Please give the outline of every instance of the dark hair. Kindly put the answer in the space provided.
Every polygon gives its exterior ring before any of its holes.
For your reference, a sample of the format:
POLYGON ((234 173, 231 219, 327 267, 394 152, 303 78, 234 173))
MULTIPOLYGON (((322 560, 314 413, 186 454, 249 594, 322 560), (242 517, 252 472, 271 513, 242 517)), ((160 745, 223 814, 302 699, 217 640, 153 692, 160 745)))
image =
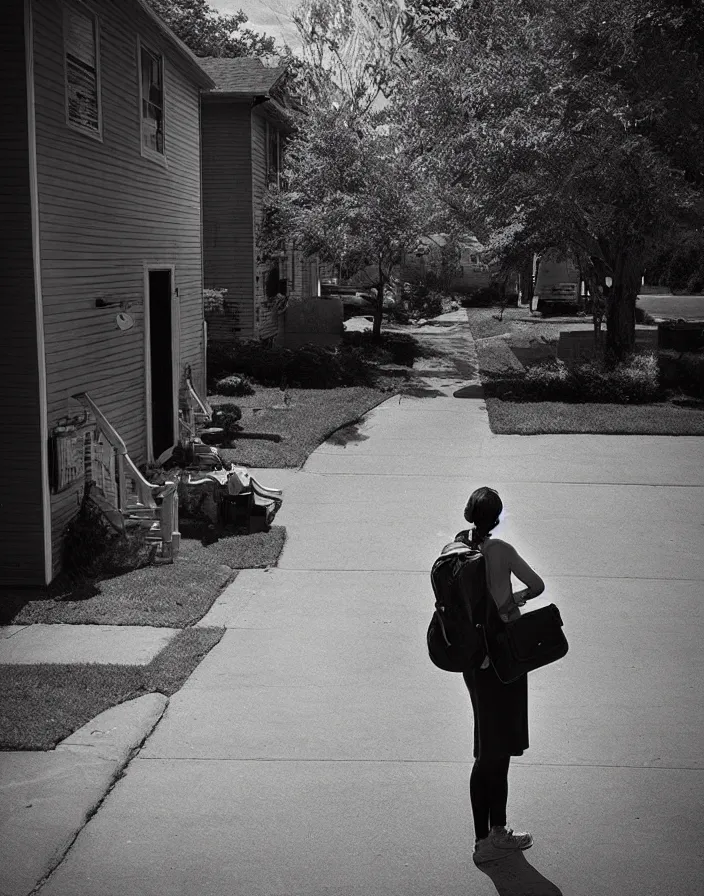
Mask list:
POLYGON ((497 492, 489 487, 481 487, 473 492, 469 498, 464 513, 465 520, 475 526, 472 535, 472 543, 478 543, 485 539, 498 524, 500 515, 503 509, 503 504, 497 492))

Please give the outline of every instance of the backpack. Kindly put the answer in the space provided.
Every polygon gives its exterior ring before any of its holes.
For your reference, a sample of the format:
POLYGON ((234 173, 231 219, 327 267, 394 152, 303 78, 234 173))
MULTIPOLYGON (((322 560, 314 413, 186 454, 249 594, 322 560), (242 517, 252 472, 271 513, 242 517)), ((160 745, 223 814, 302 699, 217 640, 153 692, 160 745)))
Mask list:
POLYGON ((445 546, 431 568, 431 582, 436 599, 435 608, 427 633, 427 643, 430 659, 440 669, 453 672, 465 672, 479 668, 486 655, 486 647, 481 627, 485 621, 487 613, 487 590, 485 574, 485 558, 479 550, 459 541, 455 541, 445 546))

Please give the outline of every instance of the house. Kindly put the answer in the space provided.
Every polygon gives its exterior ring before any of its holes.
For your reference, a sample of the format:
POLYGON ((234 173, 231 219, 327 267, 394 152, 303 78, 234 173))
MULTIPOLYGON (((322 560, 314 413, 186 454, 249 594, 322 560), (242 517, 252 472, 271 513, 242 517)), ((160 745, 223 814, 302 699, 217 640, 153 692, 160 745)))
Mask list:
POLYGON ((413 282, 425 282, 429 277, 434 278, 440 282, 444 279, 450 292, 471 293, 488 288, 492 281, 490 266, 485 261, 486 250, 471 234, 458 242, 459 258, 452 253, 446 258, 444 251, 449 242, 446 234, 433 234, 421 238, 415 253, 406 253, 401 268, 401 280, 413 282), (447 275, 444 269, 447 265, 447 275))
POLYGON ((194 385, 204 386, 199 111, 200 91, 214 86, 193 55, 161 22, 143 0, 4 0, 0 61, 3 85, 0 153, 3 301, 0 356, 5 431, 1 463, 3 483, 0 501, 0 585, 44 586, 60 569, 63 533, 79 507, 88 467, 107 444, 82 442, 82 424, 89 412, 75 397, 87 393, 123 441, 135 465, 155 457, 175 441, 179 430, 179 399, 186 373, 194 385))
POLYGON ((320 267, 316 259, 305 259, 295 247, 288 245, 274 258, 262 258, 257 251, 257 230, 261 220, 263 199, 269 183, 280 185, 283 153, 290 128, 286 113, 287 98, 284 84, 285 66, 267 67, 259 58, 202 58, 198 61, 215 83, 214 89, 203 91, 201 108, 204 257, 204 280, 206 288, 226 289, 224 312, 208 318, 208 340, 222 344, 245 338, 277 340, 283 337, 282 296, 302 298, 319 295, 320 267))

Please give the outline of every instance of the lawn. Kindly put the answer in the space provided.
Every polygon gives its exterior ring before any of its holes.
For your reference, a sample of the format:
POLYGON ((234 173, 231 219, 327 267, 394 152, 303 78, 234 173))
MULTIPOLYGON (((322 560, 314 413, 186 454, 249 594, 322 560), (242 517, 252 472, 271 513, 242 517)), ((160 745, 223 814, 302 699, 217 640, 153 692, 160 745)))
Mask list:
POLYGON ((254 468, 271 467, 300 467, 314 449, 336 430, 357 421, 372 408, 390 397, 390 392, 368 387, 346 387, 327 389, 287 389, 285 393, 278 389, 257 386, 254 395, 243 397, 208 396, 213 408, 223 404, 234 403, 242 409, 241 426, 245 434, 271 434, 280 436, 280 441, 276 442, 263 439, 241 438, 233 442, 233 447, 220 449, 223 458, 229 462, 254 468))
POLYGON ((94 582, 81 585, 58 585, 50 599, 34 599, 24 604, 11 618, 12 624, 58 623, 69 624, 132 625, 186 628, 203 617, 226 585, 233 581, 239 569, 275 566, 285 542, 284 527, 273 526, 268 532, 238 535, 221 532, 218 538, 210 543, 208 538, 183 538, 180 551, 173 564, 148 566, 94 582))
POLYGON ((582 433, 605 434, 655 435, 704 435, 704 410, 679 407, 668 402, 641 405, 593 404, 569 404, 557 402, 514 402, 488 397, 486 404, 492 433, 517 435, 582 433))
MULTIPOLYGON (((646 404, 614 404, 513 401, 487 397, 486 404, 491 430, 498 434, 566 434, 573 433, 667 435, 704 435, 704 409, 678 406, 675 401, 683 396, 672 396, 672 400, 646 404)), ((533 317, 527 309, 506 308, 501 321, 496 319, 500 314, 499 308, 468 308, 467 313, 477 352, 480 376, 483 382, 503 372, 519 373, 526 366, 556 357, 560 330, 592 330, 591 319, 573 316, 533 317)))
POLYGON ((68 665, 0 665, 0 750, 51 750, 62 740, 105 710, 135 697, 154 692, 169 696, 178 691, 203 658, 221 639, 224 628, 188 628, 178 634, 150 664, 143 666, 102 665, 92 664, 68 665))

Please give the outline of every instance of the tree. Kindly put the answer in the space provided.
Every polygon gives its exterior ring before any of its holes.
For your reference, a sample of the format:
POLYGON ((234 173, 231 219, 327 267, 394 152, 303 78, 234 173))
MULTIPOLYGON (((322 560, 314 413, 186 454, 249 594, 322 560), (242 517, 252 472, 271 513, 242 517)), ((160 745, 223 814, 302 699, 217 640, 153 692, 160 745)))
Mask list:
POLYGON ((445 206, 495 252, 509 258, 555 245, 576 256, 598 302, 608 275, 613 283, 607 302, 607 347, 616 360, 625 357, 634 347, 636 298, 644 266, 663 243, 696 226, 703 213, 701 145, 704 128, 704 84, 701 49, 682 9, 693 5, 702 10, 702 0, 670 5, 662 0, 475 0, 468 2, 410 0, 411 11, 434 26, 431 32, 415 32, 409 75, 397 80, 396 118, 410 153, 433 181, 445 206))
POLYGON ((309 110, 293 135, 286 149, 284 168, 285 190, 270 189, 265 201, 264 227, 259 239, 260 249, 272 251, 280 240, 292 240, 305 255, 316 255, 350 273, 372 264, 377 272, 377 298, 374 314, 373 335, 376 340, 380 337, 384 290, 393 268, 401 259, 403 252, 414 248, 428 220, 421 187, 400 153, 390 132, 353 114, 348 104, 337 108, 320 108, 309 110))
POLYGON ((248 21, 247 17, 241 10, 233 15, 224 15, 217 12, 204 0, 148 0, 149 4, 169 28, 198 56, 227 57, 271 56, 277 52, 275 42, 273 38, 242 27, 248 21))
POLYGON ((380 337, 384 289, 404 251, 413 248, 430 219, 423 185, 399 148, 400 141, 389 121, 382 100, 390 82, 390 70, 410 36, 406 26, 412 21, 397 0, 304 0, 295 17, 303 48, 300 58, 290 66, 288 90, 298 95, 298 106, 291 109, 293 132, 285 148, 283 172, 284 190, 270 189, 265 201, 264 223, 259 237, 260 251, 270 252, 284 240, 293 241, 305 255, 316 255, 350 273, 373 264, 378 282, 372 335, 380 337))

